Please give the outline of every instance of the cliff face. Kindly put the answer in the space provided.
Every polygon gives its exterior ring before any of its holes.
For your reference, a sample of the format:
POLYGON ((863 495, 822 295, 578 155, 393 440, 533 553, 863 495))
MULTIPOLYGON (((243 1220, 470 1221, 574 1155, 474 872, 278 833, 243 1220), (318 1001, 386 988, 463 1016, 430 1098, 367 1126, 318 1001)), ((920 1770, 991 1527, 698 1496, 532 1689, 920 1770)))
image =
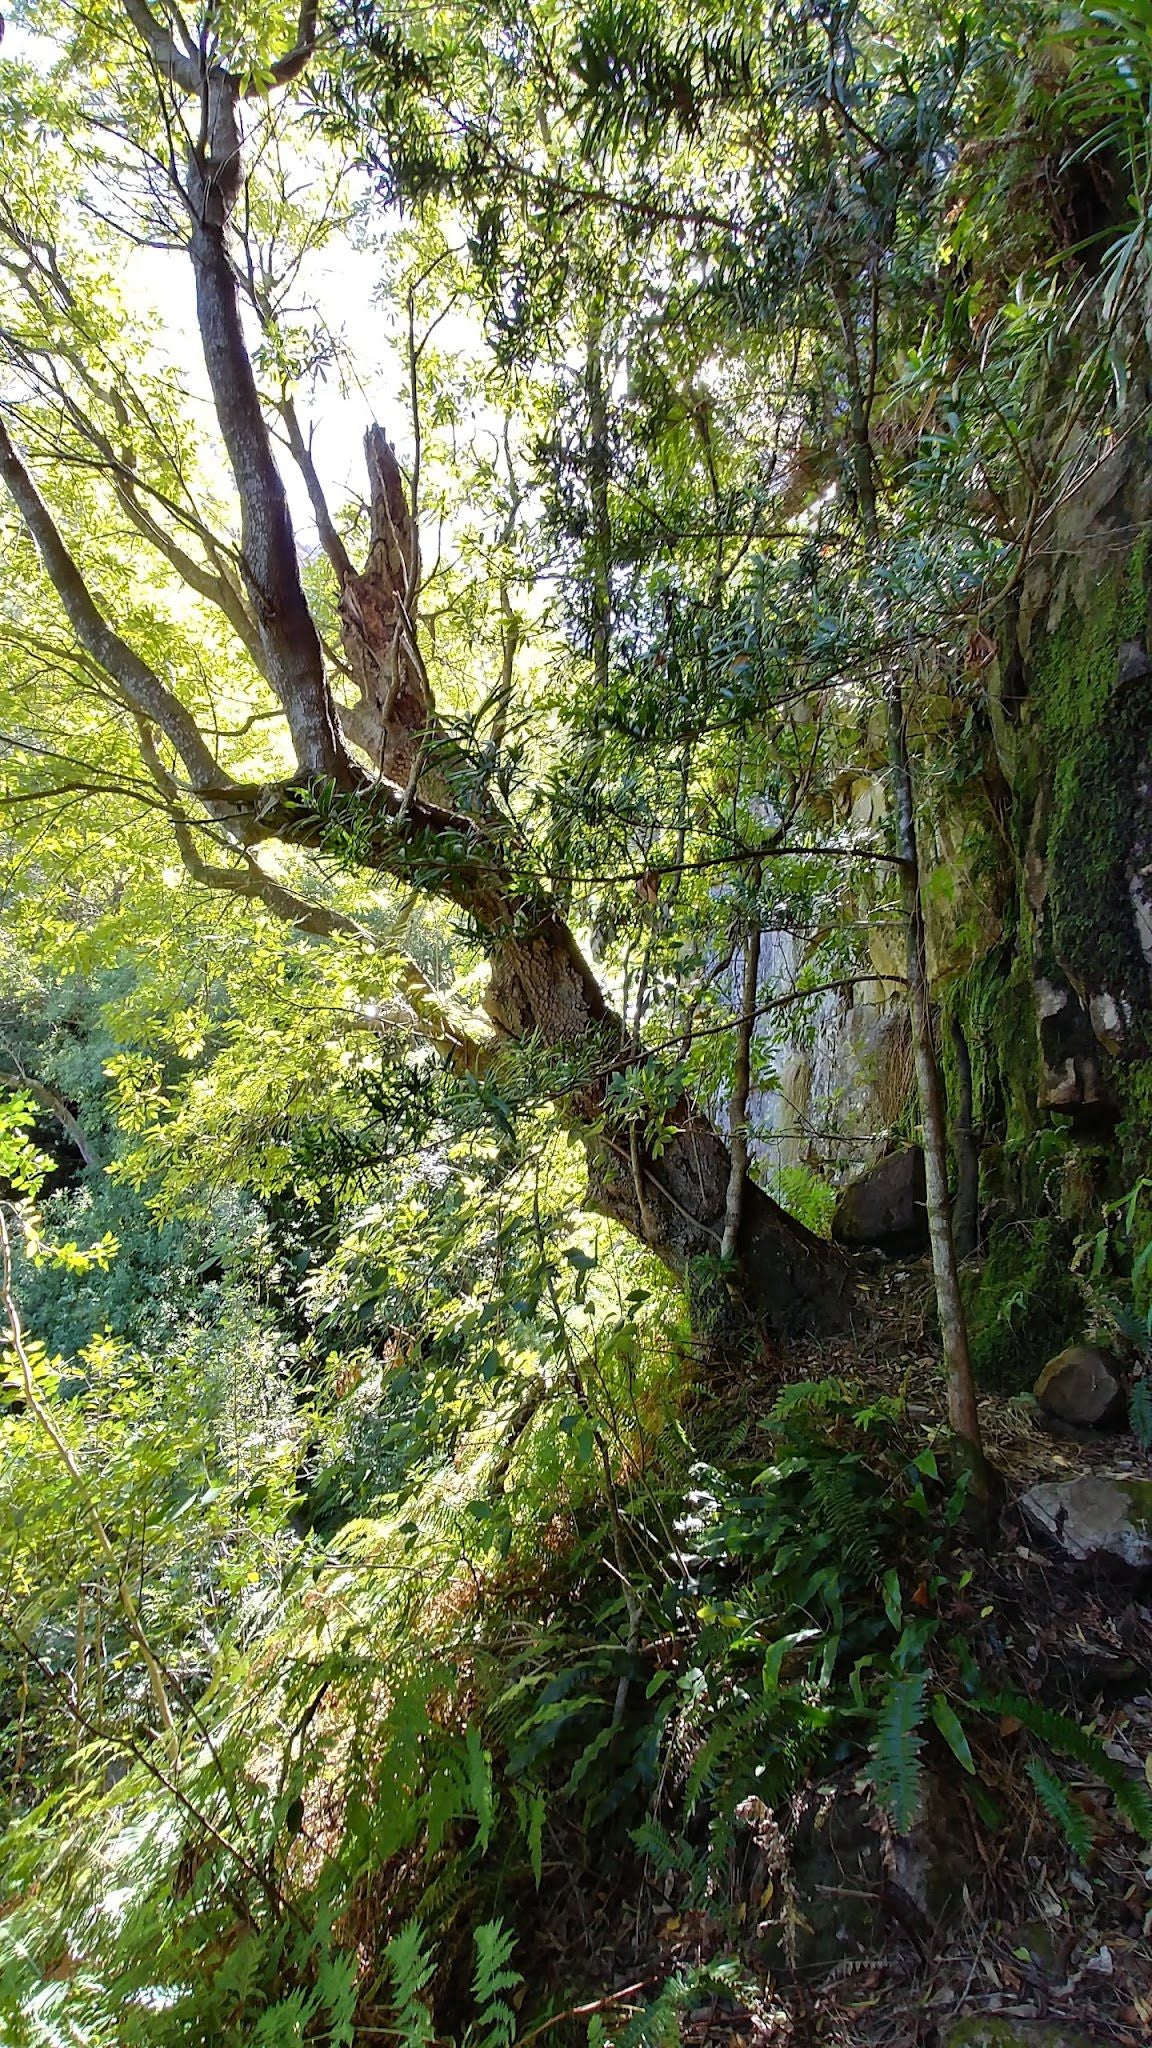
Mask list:
MULTIPOLYGON (((1152 453, 1146 441, 1122 440, 1069 500, 1005 616, 1000 644, 989 666, 986 695, 994 772, 984 783, 1001 844, 999 930, 966 966, 942 952, 940 999, 971 1052, 990 1258, 974 1299, 985 1368, 1001 1380, 1020 1378, 1011 1365, 1014 1340, 1026 1375, 1040 1345, 1012 1335, 1006 1304, 1023 1295, 1022 1333, 1035 1302, 1045 1344, 1051 1323, 1075 1324, 1084 1306, 1068 1275, 1078 1241, 1084 1270, 1094 1262, 1083 1241, 1108 1226, 1107 1256, 1117 1296, 1130 1295, 1131 1267, 1152 1234, 1152 1135, 1152 584, 1146 535, 1152 496, 1152 453)), ((1137 1276, 1134 1306, 1146 1306, 1137 1276)))
MULTIPOLYGON (((932 969, 953 1124, 973 1127, 979 1156, 979 1252, 968 1278, 978 1364, 988 1383, 1024 1387, 1049 1351, 1079 1332, 1089 1311, 1073 1273, 1103 1263, 1103 1283, 1121 1307, 1148 1309, 1139 1253, 1152 1238, 1152 569, 1147 536, 1152 505, 1152 442, 1134 432, 1116 435, 1098 459, 1086 442, 1079 484, 1039 536, 1026 575, 971 636, 964 678, 921 692, 918 714, 924 877, 932 969)), ((912 1081, 901 1002, 880 979, 846 999, 828 998, 812 1042, 785 1060, 771 1157, 842 1171, 873 1156, 887 1134, 911 1127, 912 1081)), ((838 793, 842 816, 875 825, 885 806, 883 761, 865 740, 838 793)), ((902 935, 871 920, 867 944, 876 976, 902 969, 902 935)))

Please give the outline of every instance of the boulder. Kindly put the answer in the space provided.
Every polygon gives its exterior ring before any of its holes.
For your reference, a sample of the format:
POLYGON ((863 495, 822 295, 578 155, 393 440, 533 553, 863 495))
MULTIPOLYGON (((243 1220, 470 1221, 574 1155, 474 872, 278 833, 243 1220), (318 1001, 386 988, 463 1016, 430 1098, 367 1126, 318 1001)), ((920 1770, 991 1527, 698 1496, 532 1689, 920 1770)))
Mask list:
POLYGON ((1116 1358, 1105 1349, 1077 1343, 1066 1348, 1046 1364, 1034 1386, 1034 1395, 1042 1409, 1060 1421, 1084 1427, 1122 1426, 1127 1414, 1127 1398, 1122 1371, 1116 1358))
POLYGON ((736 1808, 738 1818, 749 1828, 765 1858, 754 1876, 753 1895, 765 1917, 756 1923, 757 1959, 767 1970, 816 1972, 873 1949, 879 1932, 883 1883, 882 1847, 870 1799, 839 1784, 827 1783, 800 1794, 792 1809, 786 1844, 763 1801, 748 1798, 736 1808))
POLYGON ((919 1147, 907 1147, 887 1155, 840 1190, 832 1220, 832 1239, 853 1252, 872 1247, 893 1258, 917 1257, 927 1249, 929 1243, 923 1155, 919 1147))
POLYGON ((1062 2022, 1039 2022, 999 2013, 983 2013, 965 2015, 941 2029, 942 2048, 1107 2048, 1100 2036, 1089 2035, 1073 2024, 1062 2022))
POLYGON ((1152 1567, 1152 1482, 1123 1478, 1086 1477, 1074 1481, 1042 1484, 1025 1493, 1020 1502, 1022 1513, 1033 1528, 1057 1542, 1069 1558, 1079 1562, 1093 1560, 1120 1562, 1137 1570, 1152 1567))

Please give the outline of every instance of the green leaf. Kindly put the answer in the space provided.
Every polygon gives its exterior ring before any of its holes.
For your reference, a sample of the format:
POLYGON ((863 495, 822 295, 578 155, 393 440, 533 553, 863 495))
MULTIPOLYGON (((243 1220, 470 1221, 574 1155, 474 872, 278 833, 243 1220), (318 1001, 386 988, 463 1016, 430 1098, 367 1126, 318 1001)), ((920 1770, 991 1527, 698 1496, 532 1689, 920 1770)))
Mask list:
POLYGON ((938 1692, 933 1694, 931 1704, 932 1717, 939 1732, 964 1770, 970 1774, 975 1774, 975 1764, 968 1741, 957 1715, 945 1696, 938 1692))
POLYGON ((894 1568, 890 1568, 883 1574, 882 1585, 883 1599, 886 1613, 893 1629, 899 1633, 903 1623, 903 1601, 898 1572, 894 1568))

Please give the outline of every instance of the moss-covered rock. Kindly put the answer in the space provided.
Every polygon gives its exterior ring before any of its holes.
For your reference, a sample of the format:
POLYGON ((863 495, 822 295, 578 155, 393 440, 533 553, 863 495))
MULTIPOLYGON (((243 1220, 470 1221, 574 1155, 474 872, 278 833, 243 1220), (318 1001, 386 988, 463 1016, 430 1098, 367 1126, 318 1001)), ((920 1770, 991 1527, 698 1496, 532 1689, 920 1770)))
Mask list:
POLYGON ((943 2030, 941 2036, 942 2048, 1107 2048, 1099 2037, 1090 2036, 1074 2026, 1059 2022, 1035 2022, 995 2013, 973 2013, 962 2017, 943 2030))
POLYGON ((1085 1310, 1082 1295, 1070 1271, 1072 1237, 1067 1227, 1051 1217, 1003 1225, 993 1234, 984 1266, 966 1276, 965 1287, 974 1370, 979 1384, 992 1392, 1015 1393, 1030 1388, 1045 1361, 1084 1332, 1085 1310))
POLYGON ((1149 1004, 1149 970, 1141 947, 1128 870, 1152 728, 1152 665, 1145 644, 1148 617, 1147 550, 1142 542, 1132 552, 1122 574, 1100 582, 1088 607, 1067 609, 1054 630, 1038 636, 1030 671, 1030 695, 1041 745, 1047 794, 1043 852, 1048 879, 1052 946, 1067 978, 1077 989, 1109 994, 1145 1014, 1149 1004))

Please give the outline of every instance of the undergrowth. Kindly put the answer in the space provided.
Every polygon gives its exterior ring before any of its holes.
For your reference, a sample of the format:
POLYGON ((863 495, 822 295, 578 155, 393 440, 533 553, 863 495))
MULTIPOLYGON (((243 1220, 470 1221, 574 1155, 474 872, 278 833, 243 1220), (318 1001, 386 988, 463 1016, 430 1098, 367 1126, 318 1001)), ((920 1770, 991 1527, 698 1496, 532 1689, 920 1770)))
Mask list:
MULTIPOLYGON (((0 2018, 12 2043, 160 2044, 351 2042, 380 2030, 413 2044, 440 2037, 503 2048, 579 1992, 539 1958, 539 1897, 560 1865, 614 1870, 623 1895, 654 1874, 740 1941, 739 1846, 749 1807, 781 1814, 805 1781, 850 1765, 897 1831, 914 1824, 926 1757, 950 1758, 978 1789, 978 1730, 1009 1709, 984 1683, 964 1632, 947 1618, 966 1577, 951 1555, 964 1496, 892 1401, 871 1401, 832 1381, 786 1388, 768 1418, 762 1459, 701 1462, 678 1426, 643 1470, 622 1471, 593 1404, 586 1411, 595 1484, 571 1487, 564 1512, 517 1513, 515 1486, 491 1493, 492 1451, 420 1480, 379 1514, 285 1555, 262 1622, 183 1694, 175 1745, 150 1739, 129 1698, 114 1735, 78 1727, 51 1795, 9 1820, 1 1879, 9 1907, 0 1923, 0 2018)), ((1061 1791, 1060 1758, 1093 1770, 1134 1825, 1152 1831, 1148 1798, 1088 1735, 1059 1716, 1014 1699, 1009 1705, 1037 1741, 1028 1769, 1037 1796, 1082 1855, 1088 1821, 1061 1791)), ((700 1984, 689 1975, 657 1987, 614 2040, 660 2041, 700 1984)), ((569 1446, 564 1402, 534 1424, 569 1446)))

